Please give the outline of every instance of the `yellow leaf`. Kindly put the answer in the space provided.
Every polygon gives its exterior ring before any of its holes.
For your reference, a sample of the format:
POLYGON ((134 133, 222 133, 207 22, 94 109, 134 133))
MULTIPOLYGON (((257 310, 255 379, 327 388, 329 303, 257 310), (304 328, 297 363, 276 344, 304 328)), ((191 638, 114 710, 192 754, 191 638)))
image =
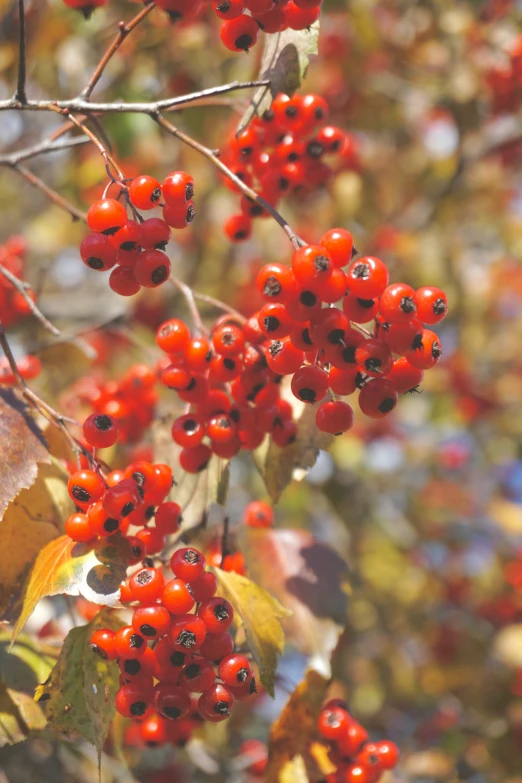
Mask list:
POLYGON ((30 730, 42 730, 46 724, 46 720, 41 709, 29 695, 6 687, 4 683, 0 681, 0 747, 17 743, 26 739, 30 730))
POLYGON ((30 568, 38 554, 45 546, 62 532, 66 517, 74 511, 74 505, 69 497, 62 469, 53 463, 40 465, 35 483, 29 489, 23 489, 9 505, 0 524, 0 614, 13 618, 18 612, 23 586, 30 568))
POLYGON ((35 701, 44 704, 47 721, 58 731, 69 737, 78 734, 96 747, 100 755, 107 736, 110 724, 115 714, 114 699, 119 686, 119 672, 117 663, 103 660, 92 651, 90 640, 93 632, 101 628, 110 628, 116 631, 122 624, 111 612, 103 611, 95 616, 91 623, 71 630, 66 638, 58 660, 46 682, 36 688, 35 701))
POLYGON ((221 595, 229 601, 241 619, 246 635, 248 645, 259 668, 261 682, 270 695, 274 695, 275 674, 278 656, 282 654, 284 649, 284 634, 280 620, 291 615, 290 611, 286 609, 269 593, 247 578, 234 572, 225 572, 218 568, 213 569, 217 578, 221 595))
POLYGON ((112 607, 120 606, 120 586, 125 576, 130 553, 129 543, 117 533, 109 538, 99 539, 94 545, 75 543, 66 535, 52 541, 41 551, 33 566, 24 595, 22 611, 13 630, 14 641, 41 598, 52 595, 63 594, 76 596, 81 595, 91 602, 112 607))
POLYGON ((279 783, 309 783, 309 779, 304 760, 302 756, 300 755, 294 757, 291 761, 286 762, 280 772, 279 777, 279 783))

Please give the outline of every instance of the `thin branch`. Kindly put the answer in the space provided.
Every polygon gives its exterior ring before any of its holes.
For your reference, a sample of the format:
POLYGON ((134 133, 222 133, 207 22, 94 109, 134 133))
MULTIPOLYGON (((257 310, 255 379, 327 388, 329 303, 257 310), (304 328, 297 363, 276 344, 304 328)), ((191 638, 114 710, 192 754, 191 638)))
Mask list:
POLYGON ((46 318, 29 295, 30 285, 16 277, 13 273, 0 264, 0 274, 8 280, 11 284, 23 297, 34 316, 41 322, 44 327, 50 331, 53 335, 58 336, 62 333, 46 318))
POLYGON ((181 96, 169 98, 154 102, 137 102, 133 103, 119 102, 106 102, 94 103, 81 98, 76 98, 58 101, 43 100, 39 101, 19 101, 14 98, 0 101, 0 111, 13 110, 40 111, 56 111, 56 109, 68 109, 76 113, 141 113, 153 115, 166 110, 184 108, 189 104, 211 97, 234 91, 269 85, 271 80, 264 79, 244 82, 236 81, 227 84, 209 88, 181 96))
POLYGON ((241 313, 231 306, 230 306, 218 299, 208 295, 196 291, 192 291, 194 299, 204 302, 231 315, 241 323, 246 323, 247 319, 241 313))
POLYGON ((113 42, 99 62, 85 89, 81 93, 80 98, 84 98, 88 100, 108 64, 114 55, 131 31, 137 27, 155 7, 155 3, 150 3, 137 14, 131 21, 126 24, 123 22, 119 22, 119 30, 113 42))
POLYGON ((25 17, 24 0, 18 0, 19 18, 19 51, 18 74, 17 88, 13 100, 23 104, 27 102, 26 89, 26 42, 25 17))
POLYGON ((238 177, 216 156, 215 152, 198 142, 190 136, 180 130, 159 114, 153 117, 158 124, 181 141, 204 156, 229 179, 234 183, 247 198, 256 203, 268 212, 284 230, 296 250, 307 244, 296 233, 281 214, 268 202, 249 187, 238 177))
POLYGON ((56 142, 51 139, 44 141, 33 146, 9 153, 0 156, 0 165, 11 166, 15 166, 22 161, 35 157, 42 154, 47 154, 71 148, 89 143, 89 139, 82 136, 76 137, 56 142))
POLYGON ((58 193, 47 185, 46 183, 21 164, 15 164, 11 168, 23 177, 28 182, 33 186, 41 191, 56 205, 68 212, 74 220, 81 220, 86 222, 87 218, 86 213, 78 209, 58 193))
MULTIPOLYGON (((68 110, 61 110, 55 107, 54 110, 58 113, 69 118, 73 124, 77 127, 93 142, 100 152, 105 161, 107 169, 110 165, 112 167, 123 184, 124 176, 117 164, 103 144, 98 138, 82 121, 78 119, 68 110)), ((113 179, 108 169, 107 174, 113 179)))
POLYGON ((172 275, 171 274, 170 279, 173 284, 181 293, 185 299, 196 329, 203 333, 207 333, 208 331, 203 323, 195 301, 195 295, 191 288, 185 283, 172 275))
POLYGON ((231 553, 229 542, 229 523, 230 521, 228 516, 225 516, 224 521, 223 532, 221 542, 222 555, 220 564, 220 568, 223 569, 226 557, 231 553))

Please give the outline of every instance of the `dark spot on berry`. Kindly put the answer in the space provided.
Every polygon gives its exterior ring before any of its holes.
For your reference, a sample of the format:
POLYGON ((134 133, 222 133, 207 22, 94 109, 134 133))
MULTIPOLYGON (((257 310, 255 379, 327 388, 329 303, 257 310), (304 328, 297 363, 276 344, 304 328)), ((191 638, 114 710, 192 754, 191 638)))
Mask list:
POLYGON ((248 52, 251 47, 253 43, 253 40, 251 36, 247 34, 240 35, 235 41, 235 45, 236 49, 241 50, 248 52))
POLYGON ((434 302, 433 307, 433 311, 436 316, 440 316, 446 312, 447 308, 445 301, 441 298, 439 298, 434 302))
POLYGON ((184 561, 190 564, 194 564, 200 562, 200 554, 195 550, 187 549, 182 557, 184 561))
POLYGON ((376 357, 369 357, 364 363, 365 369, 369 372, 382 372, 382 365, 381 360, 376 357))
POLYGON ((415 350, 422 350, 423 346, 422 335, 422 333, 418 333, 415 337, 412 343, 412 349, 415 350))
POLYGON ((365 280, 369 278, 370 274, 370 269, 368 264, 363 263, 359 263, 354 266, 352 273, 352 277, 365 280))
POLYGON ((330 263, 327 257, 322 255, 315 256, 314 263, 315 269, 319 272, 329 271, 330 263))
POLYGON ((87 263, 89 267, 95 270, 99 270, 104 268, 104 263, 102 259, 95 257, 90 257, 87 259, 87 263))
POLYGON ((290 118, 294 118, 298 115, 298 111, 297 107, 293 105, 290 105, 285 107, 285 115, 290 118))
POLYGON ((185 196, 187 201, 189 201, 193 198, 194 194, 194 185, 191 181, 186 184, 185 191, 185 196))
POLYGON ((127 517, 133 510, 134 512, 135 507, 133 503, 129 501, 123 506, 122 511, 121 513, 122 517, 127 517))
POLYGON ((71 492, 74 498, 78 501, 82 503, 87 503, 91 499, 91 495, 87 491, 86 489, 78 485, 73 485, 71 492))
POLYGON ((144 715, 147 709, 147 704, 142 701, 138 701, 133 703, 130 707, 129 711, 133 716, 140 717, 144 715))
POLYGON ((154 516, 155 512, 155 508, 151 504, 146 510, 144 514, 145 518, 145 519, 149 520, 154 516))
POLYGON ((144 639, 138 634, 131 634, 129 638, 129 645, 131 648, 140 649, 144 643, 144 639))
POLYGON ((278 296, 281 292, 282 288, 279 282, 275 276, 271 275, 266 280, 263 289, 263 295, 266 296, 273 297, 278 296))
POLYGON ((161 708, 161 713, 166 717, 170 719, 175 720, 181 717, 182 713, 180 709, 173 706, 165 706, 161 708))
POLYGON ((151 637, 156 636, 156 629, 152 626, 148 624, 142 624, 140 627, 140 631, 144 636, 148 636, 151 637))
POLYGON ((242 240, 247 238, 247 232, 243 230, 239 230, 234 234, 234 238, 237 240, 242 240))
POLYGON ((328 341, 333 344, 337 344, 341 343, 344 339, 345 334, 343 329, 333 329, 328 335, 328 341))
POLYGON ((256 203, 255 203, 253 204, 252 204, 249 210, 252 217, 258 217, 263 214, 264 210, 262 206, 256 203))
POLYGON ((214 706, 214 711, 216 714, 223 715, 228 715, 230 714, 229 705, 227 702, 223 701, 218 701, 214 706))
POLYGON ((358 255, 359 252, 355 246, 352 246, 351 258, 353 259, 354 257, 358 255))
POLYGON ((301 400, 311 403, 315 402, 316 398, 316 391, 312 389, 305 387, 299 390, 299 396, 301 400))
POLYGON ((320 107, 316 107, 314 114, 316 120, 320 120, 324 118, 324 110, 320 107))
POLYGON ((189 205, 187 209, 186 218, 186 222, 190 224, 193 220, 196 214, 193 205, 189 205))
POLYGON ((103 527, 107 532, 115 532, 119 527, 119 523, 117 519, 109 518, 104 522, 103 527))
POLYGON ((190 391, 195 388, 197 382, 195 377, 193 377, 185 389, 185 391, 190 391))
POLYGON ((113 421, 109 416, 105 415, 99 415, 94 418, 94 423, 97 429, 101 431, 106 431, 110 429, 112 425, 113 421))
POLYGON ((143 552, 143 550, 140 546, 136 545, 132 547, 132 553, 135 558, 137 558, 141 556, 143 552))
POLYGON ((241 153, 243 157, 249 157, 253 152, 253 147, 251 146, 248 146, 241 148, 241 153))
POLYGON ((166 248, 168 243, 168 240, 161 240, 154 245, 154 248, 163 251, 165 251, 166 248))
POLYGON ((134 675, 138 674, 141 669, 141 665, 139 661, 134 659, 125 660, 123 667, 125 672, 130 675, 134 675))
POLYGON ((330 145, 330 149, 332 152, 336 152, 340 149, 341 145, 341 144, 340 140, 334 140, 330 145))
POLYGON ((168 271, 166 265, 161 265, 152 271, 151 279, 153 283, 159 285, 167 279, 168 275, 168 271))
POLYGON ((314 307, 317 302, 317 296, 313 292, 309 291, 302 291, 299 297, 299 300, 302 305, 306 307, 314 307))
POLYGON ((185 420, 182 426, 183 430, 188 433, 194 433, 198 430, 199 426, 199 424, 196 420, 192 419, 188 419, 186 420, 185 420))
POLYGON ((255 676, 253 676, 250 682, 249 691, 249 695, 251 695, 255 693, 257 693, 257 688, 255 676))
POLYGON ((107 654, 99 645, 93 644, 91 646, 92 651, 98 655, 101 659, 105 660, 109 659, 107 654))
POLYGON ((136 250, 138 247, 137 243, 129 240, 124 242, 120 245, 120 249, 127 252, 136 250))
POLYGON ((161 189, 158 187, 152 191, 151 196, 151 201, 152 203, 156 203, 160 200, 161 196, 161 189))
POLYGON ((230 371, 234 371, 236 368, 236 363, 232 358, 226 357, 223 361, 223 363, 226 369, 230 371))
POLYGON ((139 571, 135 578, 139 585, 143 585, 147 584, 152 580, 154 575, 150 570, 145 569, 140 571, 139 571))
POLYGON ((400 305, 400 309, 406 314, 415 313, 417 309, 416 305, 411 296, 406 296, 401 299, 400 305))
POLYGON ((275 117, 274 112, 270 109, 268 109, 263 112, 261 119, 265 122, 268 123, 273 122, 273 121, 275 117))
POLYGON ((249 672, 247 668, 243 667, 237 673, 237 681, 240 683, 244 683, 248 680, 249 672))
POLYGON ((274 357, 278 355, 281 351, 283 347, 283 343, 279 340, 272 342, 272 343, 269 348, 269 351, 272 357, 274 357))
POLYGON ((183 670, 187 678, 190 679, 197 677, 201 670, 201 668, 198 663, 193 663, 188 666, 183 670))
POLYGON ((176 641, 176 643, 188 649, 193 648, 196 644, 196 635, 192 632, 188 631, 185 629, 180 632, 180 633, 176 641))
POLYGON ((300 155, 297 152, 293 151, 295 152, 290 152, 287 156, 287 161, 290 162, 294 162, 298 160, 299 160, 300 155))
POLYGON ((214 615, 218 621, 222 621, 229 618, 229 613, 227 607, 223 604, 219 604, 214 607, 213 612, 214 615))
POLYGON ((371 309, 374 305, 374 300, 370 299, 365 299, 357 298, 357 302, 360 307, 364 309, 371 309))
POLYGON ((265 330, 269 333, 277 330, 280 325, 279 319, 274 316, 268 316, 264 318, 264 322, 265 330))
POLYGON ((241 417, 240 411, 236 408, 237 409, 232 409, 229 414, 230 417, 236 424, 240 421, 241 417))
POLYGON ((186 655, 180 651, 176 651, 170 656, 170 660, 171 664, 175 667, 181 667, 185 664, 186 655))
POLYGON ((438 342, 434 340, 432 347, 432 351, 431 351, 433 359, 439 359, 442 354, 442 350, 438 342))
POLYGON ((347 346, 343 349, 341 354, 343 362, 347 364, 355 364, 355 358, 356 346, 347 346))
POLYGON ((121 226, 118 226, 114 227, 110 227, 106 229, 102 232, 101 233, 107 236, 112 236, 114 235, 120 230, 121 226))
POLYGON ((307 145, 306 151, 309 156, 316 159, 320 158, 324 151, 324 147, 322 143, 316 140, 311 140, 307 145))
POLYGON ((143 566, 149 568, 153 568, 154 566, 154 562, 152 558, 150 557, 144 557, 142 562, 143 566))
POLYGON ((281 191, 285 191, 289 188, 290 184, 289 180, 284 177, 280 177, 278 181, 278 186, 281 191))
POLYGON ((396 400, 390 397, 383 400, 378 407, 381 413, 386 414, 392 411, 396 405, 396 400))

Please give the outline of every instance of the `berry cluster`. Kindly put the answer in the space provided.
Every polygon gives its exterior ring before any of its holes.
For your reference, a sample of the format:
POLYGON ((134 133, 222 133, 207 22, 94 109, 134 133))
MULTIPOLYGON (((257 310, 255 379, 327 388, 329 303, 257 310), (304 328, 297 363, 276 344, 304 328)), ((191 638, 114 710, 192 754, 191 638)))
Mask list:
MULTIPOLYGON (((345 146, 353 147, 353 141, 345 132, 334 126, 326 124, 329 112, 328 103, 318 94, 295 95, 291 98, 282 92, 274 99, 270 108, 260 117, 254 118, 249 127, 238 134, 233 133, 229 136, 223 159, 231 170, 247 185, 254 188, 268 203, 275 207, 281 197, 293 193, 316 189, 332 176, 333 170, 326 161, 330 162, 342 153, 345 146)), ((269 216, 267 211, 243 195, 240 202, 241 212, 228 218, 224 227, 226 235, 233 241, 241 241, 249 238, 252 230, 252 218, 269 216)), ((223 177, 224 183, 232 190, 238 191, 237 185, 223 177)))
MULTIPOLYGON (((130 464, 125 470, 113 470, 105 478, 98 472, 86 469, 76 471, 69 476, 68 491, 78 510, 67 519, 64 530, 73 541, 86 543, 118 532, 127 538, 132 552, 131 566, 141 562, 145 556, 157 554, 164 548, 167 536, 178 531, 181 520, 181 509, 179 505, 165 500, 172 487, 173 481, 172 470, 166 465, 142 461, 130 464)), ((84 437, 94 447, 116 442, 119 427, 112 417, 94 414, 84 422, 84 437)))
POLYGON ((88 404, 96 414, 113 418, 117 423, 119 430, 118 440, 121 444, 139 442, 154 419, 158 395, 154 387, 157 380, 156 371, 144 364, 134 364, 119 380, 100 380, 90 376, 81 379, 75 385, 73 389, 76 400, 88 404))
POLYGON ((345 703, 339 699, 331 699, 322 708, 318 721, 319 735, 330 744, 329 757, 338 769, 327 776, 326 783, 377 783, 383 773, 394 768, 398 762, 399 752, 397 746, 391 741, 370 742, 368 732, 351 716, 345 703))
MULTIPOLYGON (((197 19, 209 6, 222 23, 220 34, 222 43, 230 50, 236 52, 243 51, 248 52, 257 42, 259 30, 269 34, 281 32, 287 29, 302 30, 310 27, 319 17, 322 0, 156 0, 156 6, 167 13, 172 22, 183 20, 188 21, 197 19)), ((80 11, 87 20, 96 8, 106 5, 109 0, 63 0, 66 6, 80 11)))
POLYGON ((135 219, 129 219, 126 206, 116 199, 104 198, 93 203, 88 210, 87 223, 93 233, 84 238, 80 247, 80 254, 83 262, 90 268, 97 271, 106 271, 112 269, 109 279, 109 285, 115 292, 123 296, 131 296, 139 292, 141 288, 157 288, 169 278, 171 267, 170 260, 164 251, 171 236, 171 228, 182 229, 188 226, 195 216, 193 200, 194 182, 190 175, 182 171, 176 171, 169 174, 162 184, 151 176, 143 175, 132 180, 129 185, 116 181, 135 219), (139 211, 148 211, 162 206, 162 218, 153 217, 144 220, 139 211))
POLYGON ((259 343, 264 339, 255 319, 243 324, 233 317, 225 315, 215 323, 208 339, 204 337, 192 337, 186 324, 178 319, 170 319, 159 326, 156 336, 157 345, 169 356, 160 378, 164 385, 177 391, 180 399, 189 404, 189 412, 177 417, 172 426, 172 439, 181 447, 180 464, 183 470, 190 473, 197 473, 206 467, 213 453, 222 458, 230 459, 242 449, 256 449, 269 432, 275 442, 282 447, 295 440, 296 429, 291 406, 280 397, 279 374, 268 367, 265 354, 259 343))
POLYGON ((135 603, 131 624, 116 632, 106 629, 96 631, 91 638, 92 650, 106 660, 119 660, 121 686, 116 696, 116 708, 125 718, 147 719, 149 728, 154 722, 154 742, 158 742, 158 736, 169 738, 168 722, 183 719, 192 711, 192 694, 200 694, 197 705, 200 716, 205 720, 216 722, 227 719, 235 700, 244 700, 256 692, 256 682, 249 660, 245 655, 234 652, 234 642, 228 632, 233 620, 234 610, 228 601, 215 595, 217 587, 216 577, 206 569, 205 557, 197 549, 183 548, 176 551, 171 558, 170 567, 174 578, 166 582, 161 571, 155 568, 144 568, 136 572, 128 581, 129 601, 135 603))
MULTIPOLYGON (((424 370, 434 367, 442 354, 436 334, 422 325, 439 323, 447 313, 447 296, 440 290, 431 286, 416 290, 403 283, 389 284, 388 270, 380 259, 373 257, 353 258, 353 242, 351 234, 343 229, 333 229, 324 234, 318 245, 307 245, 294 252, 290 267, 277 263, 265 265, 257 275, 257 288, 266 303, 248 323, 256 320, 260 333, 260 345, 270 370, 279 375, 292 375, 291 388, 294 396, 306 403, 321 402, 329 391, 334 395, 349 395, 359 389, 359 407, 366 416, 379 419, 390 413, 397 404, 398 394, 413 390, 422 382, 424 370), (374 320, 374 328, 370 331, 360 325, 374 320), (342 299, 342 307, 332 306, 342 299)), ((317 411, 316 422, 319 430, 337 435, 349 429, 353 422, 353 409, 343 401, 332 399, 322 403, 317 411)))

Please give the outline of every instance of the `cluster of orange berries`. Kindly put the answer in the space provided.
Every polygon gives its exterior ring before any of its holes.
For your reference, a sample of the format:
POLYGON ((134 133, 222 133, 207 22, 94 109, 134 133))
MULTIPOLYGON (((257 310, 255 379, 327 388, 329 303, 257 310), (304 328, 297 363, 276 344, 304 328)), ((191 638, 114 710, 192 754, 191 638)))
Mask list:
MULTIPOLYGON (((237 135, 233 132, 229 137, 222 158, 231 170, 247 185, 251 187, 272 206, 276 207, 279 200, 288 194, 309 192, 324 184, 335 172, 329 164, 338 158, 347 147, 354 151, 354 142, 351 136, 337 127, 327 124, 329 109, 327 102, 317 94, 295 95, 291 98, 282 92, 274 99, 270 108, 260 117, 254 118, 248 127, 237 135)), ((227 219, 224 226, 225 233, 231 240, 236 242, 249 239, 252 229, 252 219, 258 217, 268 217, 269 213, 258 204, 251 201, 243 195, 240 201, 241 212, 227 219)), ((232 190, 239 192, 238 186, 223 176, 223 183, 232 190)))

